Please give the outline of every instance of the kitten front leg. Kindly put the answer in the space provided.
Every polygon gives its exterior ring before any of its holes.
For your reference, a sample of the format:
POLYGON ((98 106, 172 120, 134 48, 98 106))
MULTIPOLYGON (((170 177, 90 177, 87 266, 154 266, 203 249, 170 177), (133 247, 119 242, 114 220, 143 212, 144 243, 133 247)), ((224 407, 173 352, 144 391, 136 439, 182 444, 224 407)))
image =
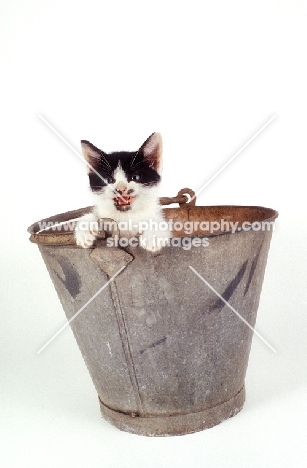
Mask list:
POLYGON ((98 234, 98 222, 97 218, 94 213, 90 213, 83 216, 78 220, 75 230, 74 234, 77 245, 84 248, 91 248, 98 234))

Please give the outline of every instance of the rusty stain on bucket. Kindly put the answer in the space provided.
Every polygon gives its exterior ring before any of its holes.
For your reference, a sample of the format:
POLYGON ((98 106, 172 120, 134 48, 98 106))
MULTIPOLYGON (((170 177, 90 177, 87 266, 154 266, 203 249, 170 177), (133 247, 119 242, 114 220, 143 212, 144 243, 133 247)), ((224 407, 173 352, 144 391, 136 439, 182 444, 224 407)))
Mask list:
POLYGON ((112 248, 105 246, 108 233, 104 233, 92 250, 76 247, 72 226, 65 232, 65 222, 73 220, 90 211, 90 207, 51 217, 29 227, 30 240, 38 245, 68 320, 122 267, 127 266, 107 288, 90 303, 70 324, 97 391, 103 417, 122 430, 149 436, 181 435, 209 428, 236 414, 242 409, 245 398, 244 382, 253 333, 205 284, 201 284, 188 266, 192 266, 254 327, 272 232, 272 226, 278 214, 274 209, 252 206, 195 206, 195 200, 188 202, 195 192, 184 188, 176 197, 160 199, 162 205, 178 203, 179 207, 164 208, 165 219, 183 223, 199 221, 217 222, 221 220, 239 222, 235 232, 220 230, 213 232, 198 228, 188 235, 182 230, 175 233, 178 238, 209 238, 209 247, 191 245, 189 250, 170 245, 157 254, 149 253, 140 247, 112 248), (270 223, 271 229, 243 230, 243 222, 254 223, 270 223), (42 222, 51 222, 64 223, 60 230, 39 230, 42 222))

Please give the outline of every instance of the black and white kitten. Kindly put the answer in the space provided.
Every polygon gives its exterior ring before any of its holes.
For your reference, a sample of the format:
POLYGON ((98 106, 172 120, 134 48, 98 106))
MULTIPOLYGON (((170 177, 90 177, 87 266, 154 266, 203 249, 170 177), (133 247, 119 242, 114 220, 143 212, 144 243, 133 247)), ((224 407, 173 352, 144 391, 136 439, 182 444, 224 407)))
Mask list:
POLYGON ((89 142, 84 140, 81 141, 83 155, 88 164, 88 172, 90 185, 94 198, 94 207, 93 212, 80 218, 75 229, 76 244, 86 249, 92 246, 98 234, 97 228, 92 226, 101 218, 110 218, 118 223, 122 222, 124 226, 129 226, 128 230, 120 230, 120 236, 130 238, 140 234, 142 241, 140 245, 149 251, 154 252, 160 250, 162 246, 167 244, 170 234, 169 230, 165 229, 165 225, 161 207, 158 198, 158 191, 161 178, 162 162, 162 139, 160 133, 153 133, 136 152, 118 152, 106 153, 97 148, 89 142), (148 227, 157 226, 153 229, 147 229, 140 231, 140 226, 144 226, 146 223, 148 227), (160 230, 160 223, 164 224, 160 230), (84 229, 85 224, 88 228, 84 229))

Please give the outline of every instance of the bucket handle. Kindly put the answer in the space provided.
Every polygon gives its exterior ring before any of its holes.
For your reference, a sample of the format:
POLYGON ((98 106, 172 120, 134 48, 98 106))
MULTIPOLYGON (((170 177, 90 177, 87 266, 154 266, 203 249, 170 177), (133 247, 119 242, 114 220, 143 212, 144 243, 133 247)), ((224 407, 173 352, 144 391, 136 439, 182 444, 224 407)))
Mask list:
POLYGON ((195 206, 196 202, 195 192, 192 190, 188 188, 184 188, 179 191, 176 197, 161 197, 159 200, 160 205, 168 205, 176 203, 178 203, 180 207, 193 206, 195 206))

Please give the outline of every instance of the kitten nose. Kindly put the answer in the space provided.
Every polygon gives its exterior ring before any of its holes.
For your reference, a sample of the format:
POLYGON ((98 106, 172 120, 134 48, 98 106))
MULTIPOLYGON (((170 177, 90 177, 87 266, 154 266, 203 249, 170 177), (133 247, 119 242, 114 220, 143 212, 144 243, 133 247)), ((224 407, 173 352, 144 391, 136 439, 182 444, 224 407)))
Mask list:
POLYGON ((124 193, 126 191, 127 187, 125 183, 123 182, 119 182, 116 187, 116 190, 121 193, 124 193))

